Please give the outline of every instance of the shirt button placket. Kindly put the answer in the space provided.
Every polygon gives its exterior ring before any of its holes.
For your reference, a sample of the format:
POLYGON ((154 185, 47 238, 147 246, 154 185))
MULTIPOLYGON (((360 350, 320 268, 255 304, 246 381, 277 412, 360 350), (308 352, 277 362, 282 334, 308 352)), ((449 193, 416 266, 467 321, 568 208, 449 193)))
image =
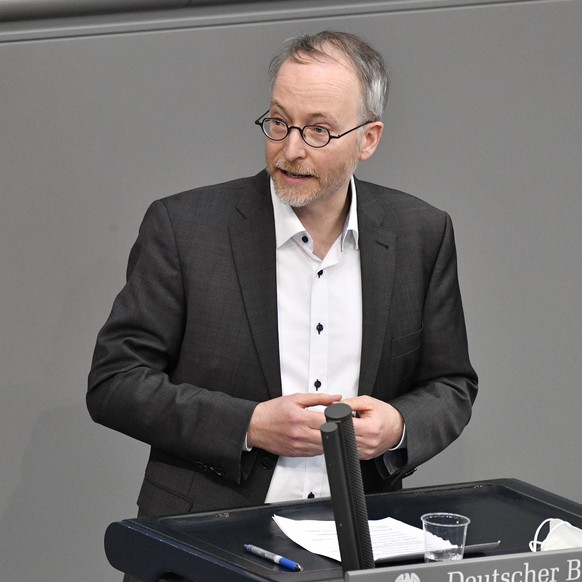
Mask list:
POLYGON ((311 314, 313 329, 310 353, 309 375, 312 387, 317 392, 325 390, 325 379, 327 378, 328 342, 326 323, 328 316, 328 295, 327 282, 324 269, 319 266, 314 268, 312 283, 311 314))

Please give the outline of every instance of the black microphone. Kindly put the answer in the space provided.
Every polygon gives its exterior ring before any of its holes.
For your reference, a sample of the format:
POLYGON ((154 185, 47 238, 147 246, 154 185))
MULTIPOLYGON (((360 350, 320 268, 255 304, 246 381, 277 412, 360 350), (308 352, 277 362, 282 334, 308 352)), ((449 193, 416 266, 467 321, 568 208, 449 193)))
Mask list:
POLYGON ((353 423, 351 407, 342 402, 333 404, 326 408, 325 415, 327 422, 320 427, 326 464, 343 572, 354 570, 369 569, 375 566, 369 529, 367 509, 353 423))

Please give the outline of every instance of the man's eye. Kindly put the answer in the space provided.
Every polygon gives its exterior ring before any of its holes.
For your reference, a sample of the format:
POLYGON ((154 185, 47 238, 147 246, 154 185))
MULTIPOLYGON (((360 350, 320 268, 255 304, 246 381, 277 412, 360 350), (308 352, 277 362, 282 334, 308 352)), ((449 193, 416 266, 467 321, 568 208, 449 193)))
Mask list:
POLYGON ((327 132, 328 131, 324 128, 319 126, 312 126, 312 128, 313 132, 319 135, 325 135, 327 132))
POLYGON ((282 120, 274 118, 271 121, 272 124, 277 127, 283 127, 286 125, 282 120))

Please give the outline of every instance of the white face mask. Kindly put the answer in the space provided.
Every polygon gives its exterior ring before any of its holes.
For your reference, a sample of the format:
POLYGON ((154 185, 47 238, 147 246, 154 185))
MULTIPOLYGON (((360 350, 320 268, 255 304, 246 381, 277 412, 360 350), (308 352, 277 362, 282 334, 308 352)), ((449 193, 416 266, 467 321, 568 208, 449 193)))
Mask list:
POLYGON ((543 521, 537 529, 533 540, 529 544, 531 552, 566 549, 582 547, 582 529, 575 527, 568 522, 560 519, 554 519, 550 518, 543 521), (549 530, 548 534, 543 542, 538 540, 541 531, 545 524, 549 524, 549 530))

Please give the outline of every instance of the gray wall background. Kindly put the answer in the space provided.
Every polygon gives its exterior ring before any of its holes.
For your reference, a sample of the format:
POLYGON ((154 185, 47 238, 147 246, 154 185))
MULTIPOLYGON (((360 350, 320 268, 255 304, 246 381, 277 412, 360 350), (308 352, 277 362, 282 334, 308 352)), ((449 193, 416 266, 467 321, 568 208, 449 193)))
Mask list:
POLYGON ((359 176, 414 193, 451 213, 456 227, 460 271, 472 356, 482 386, 471 423, 459 441, 408 479, 407 487, 513 476, 582 503, 580 468, 582 393, 580 388, 582 267, 582 161, 582 3, 578 0, 487 3, 403 0, 365 3, 330 2, 262 3, 234 9, 214 8, 0 24, 0 264, 2 280, 0 288, 0 568, 3 580, 112 582, 120 577, 107 563, 102 548, 103 533, 110 522, 132 516, 147 454, 147 446, 92 423, 83 403, 94 340, 123 281, 127 256, 146 207, 156 198, 196 186, 256 173, 263 165, 262 138, 252 121, 268 107, 266 69, 271 54, 284 38, 296 33, 336 27, 364 35, 388 57, 393 81, 384 141, 374 158, 361 167, 359 176))

